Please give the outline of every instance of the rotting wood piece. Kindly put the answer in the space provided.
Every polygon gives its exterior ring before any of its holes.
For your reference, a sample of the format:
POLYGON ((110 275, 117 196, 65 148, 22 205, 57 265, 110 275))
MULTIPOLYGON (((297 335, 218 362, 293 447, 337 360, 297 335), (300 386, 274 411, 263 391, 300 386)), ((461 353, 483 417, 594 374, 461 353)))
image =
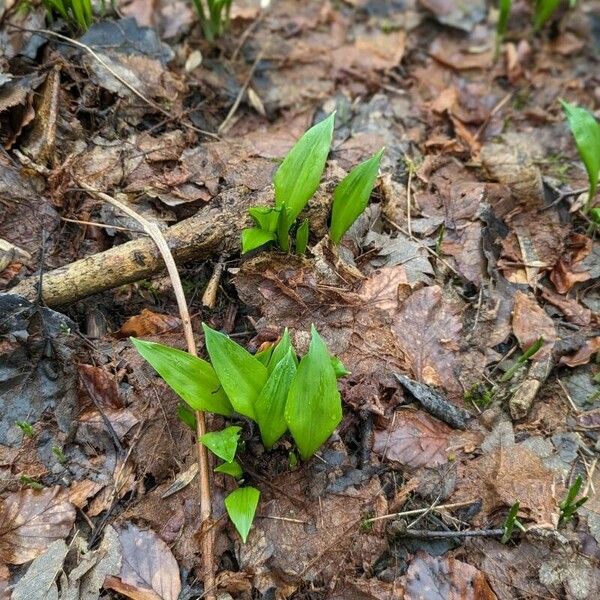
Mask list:
MULTIPOLYGON (((43 274, 42 295, 45 304, 50 307, 64 306, 92 295, 149 277, 165 270, 164 262, 154 242, 149 238, 140 238, 87 257, 43 274)), ((267 203, 273 199, 270 190, 252 194, 244 187, 227 190, 211 201, 210 205, 201 209, 193 216, 167 229, 163 234, 177 263, 193 260, 203 260, 214 255, 226 255, 239 250, 241 230, 248 225, 247 211, 249 207, 267 203)), ((33 301, 37 296, 38 276, 34 275, 14 286, 10 291, 33 301)))

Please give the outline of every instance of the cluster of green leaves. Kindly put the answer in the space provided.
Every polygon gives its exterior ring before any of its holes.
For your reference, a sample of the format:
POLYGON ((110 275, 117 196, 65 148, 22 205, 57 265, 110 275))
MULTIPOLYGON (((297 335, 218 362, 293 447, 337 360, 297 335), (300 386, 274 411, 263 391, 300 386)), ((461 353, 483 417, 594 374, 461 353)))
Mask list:
POLYGON ((229 23, 229 18, 232 0, 192 0, 199 18, 201 27, 207 40, 212 41, 223 34, 229 23))
POLYGON ((526 531, 524 527, 517 517, 520 506, 520 504, 517 500, 511 507, 502 527, 503 531, 503 534, 501 539, 501 543, 505 544, 512 538, 514 531, 515 527, 522 531, 526 531))
MULTIPOLYGON (((348 374, 344 366, 337 358, 330 355, 325 343, 313 325, 309 351, 299 361, 287 329, 277 344, 254 356, 226 335, 203 324, 206 346, 210 358, 209 362, 177 349, 157 343, 130 338, 138 351, 192 410, 212 412, 228 417, 236 413, 257 422, 265 448, 272 448, 288 429, 303 460, 308 460, 330 436, 342 418, 341 398, 337 386, 337 378, 348 374)), ((232 425, 220 431, 210 432, 201 437, 200 441, 218 457, 225 461, 214 470, 241 480, 243 476, 242 468, 236 459, 242 427, 232 425)), ((228 496, 224 503, 231 519, 244 541, 248 534, 260 495, 259 491, 249 486, 242 486, 228 496)), ((183 421, 194 427, 193 413, 185 409, 180 411, 183 421)))
POLYGON ((66 21, 77 25, 81 30, 86 31, 92 23, 93 17, 91 0, 42 0, 47 11, 51 16, 57 14, 66 21))
POLYGON ((600 223, 600 209, 592 209, 592 203, 597 190, 600 174, 600 124, 591 112, 585 109, 561 100, 561 104, 577 147, 581 159, 586 169, 589 182, 588 198, 585 209, 586 213, 590 212, 594 221, 600 223))
POLYGON ((559 519, 559 525, 568 523, 572 518, 578 509, 588 500, 587 495, 577 499, 579 493, 582 485, 582 479, 581 475, 577 475, 575 482, 568 489, 565 499, 559 505, 560 512, 559 519))
MULTIPOLYGON (((290 232, 299 216, 318 188, 324 171, 331 145, 335 121, 335 112, 305 132, 286 156, 274 175, 275 207, 254 207, 248 211, 254 223, 254 227, 245 229, 242 234, 242 252, 245 253, 269 243, 276 243, 282 251, 288 252, 290 248, 290 232)), ((366 208, 379 170, 380 160, 384 150, 382 149, 373 156, 355 167, 340 183, 334 190, 330 229, 330 237, 336 245, 351 225, 366 208)), ((309 221, 305 220, 296 228, 295 247, 297 254, 303 254, 307 247, 309 231, 309 221)))

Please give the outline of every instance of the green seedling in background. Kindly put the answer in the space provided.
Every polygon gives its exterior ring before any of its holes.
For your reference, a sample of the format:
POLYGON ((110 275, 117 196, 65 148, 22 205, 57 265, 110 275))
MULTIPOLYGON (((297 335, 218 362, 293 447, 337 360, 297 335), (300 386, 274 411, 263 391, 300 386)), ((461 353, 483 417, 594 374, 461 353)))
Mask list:
POLYGON ((503 375, 500 380, 503 384, 512 379, 516 372, 534 355, 539 351, 542 346, 544 342, 543 338, 541 337, 524 352, 515 362, 503 375))
POLYGON ((578 509, 589 499, 586 495, 577 500, 576 498, 581 488, 583 481, 581 475, 577 475, 575 482, 569 487, 566 497, 559 505, 560 510, 559 525, 568 523, 572 518, 578 509))
POLYGON ((534 22, 534 30, 539 31, 552 16, 559 6, 562 0, 536 0, 533 20, 534 22))
POLYGON ((59 463, 63 465, 67 463, 67 458, 63 451, 60 447, 56 446, 55 445, 52 449, 53 456, 54 455, 55 456, 59 463))
POLYGON ((507 30, 509 18, 512 6, 512 0, 499 0, 499 13, 496 33, 495 56, 498 57, 501 45, 507 30))
MULTIPOLYGON (((226 416, 236 413, 254 421, 258 424, 265 447, 270 448, 289 430, 303 459, 308 460, 330 436, 339 423, 342 415, 341 400, 336 381, 349 373, 339 358, 331 356, 325 343, 313 326, 309 351, 299 362, 287 328, 277 344, 254 356, 226 335, 203 324, 206 346, 210 359, 210 363, 175 348, 131 338, 135 347, 185 403, 178 407, 178 417, 193 429, 195 428, 194 410, 214 412, 226 416)), ((235 459, 242 428, 237 425, 231 425, 222 430, 204 434, 199 441, 225 462, 216 467, 214 471, 239 479, 243 477, 242 467, 235 459)), ((226 501, 227 510, 242 539, 246 540, 258 500, 258 490, 244 486, 231 494, 226 501)))
MULTIPOLYGON (((597 190, 600 173, 600 124, 590 112, 585 109, 561 100, 561 104, 577 147, 581 159, 586 169, 589 182, 589 192, 584 212, 588 213, 592 207, 592 203, 597 190)), ((600 215, 592 215, 595 221, 600 215)))
MULTIPOLYGON (((288 252, 290 248, 290 232, 294 226, 298 217, 318 189, 324 171, 332 140, 335 120, 335 112, 306 131, 286 156, 274 176, 275 207, 254 207, 248 211, 255 225, 242 231, 242 254, 270 243, 277 243, 281 251, 288 252)), ((334 243, 339 243, 342 236, 364 210, 370 197, 378 171, 383 149, 375 155, 352 170, 340 183, 334 192, 330 234, 334 243)), ((296 231, 296 253, 303 254, 307 249, 309 229, 308 221, 304 220, 296 231)))
POLYGON ((26 437, 33 437, 34 435, 34 431, 33 427, 29 422, 23 421, 17 421, 16 424, 21 430, 26 437))
POLYGON ((25 486, 31 488, 35 490, 41 490, 45 487, 35 479, 27 475, 22 474, 19 479, 20 483, 25 486))
POLYGON ((512 538, 515 526, 519 529, 524 532, 525 528, 524 527, 517 517, 520 505, 517 500, 510 509, 502 528, 503 530, 503 534, 501 539, 501 543, 505 544, 512 538))
POLYGON ((42 0, 47 11, 50 16, 57 14, 66 21, 77 25, 82 31, 86 31, 92 23, 93 17, 91 0, 42 0))
POLYGON ((212 42, 216 38, 221 36, 228 26, 232 0, 192 0, 199 18, 200 24, 204 35, 207 40, 212 42))

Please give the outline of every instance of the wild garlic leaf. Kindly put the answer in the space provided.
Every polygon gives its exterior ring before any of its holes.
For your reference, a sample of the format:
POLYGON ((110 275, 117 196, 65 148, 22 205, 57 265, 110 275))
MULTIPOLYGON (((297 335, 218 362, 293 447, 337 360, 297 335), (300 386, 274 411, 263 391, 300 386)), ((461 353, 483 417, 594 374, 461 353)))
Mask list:
POLYGON ((351 373, 339 358, 335 356, 331 356, 331 363, 335 374, 337 379, 350 375, 351 373))
POLYGON ((264 350, 255 353, 254 357, 262 363, 266 368, 271 360, 271 358, 274 348, 273 344, 264 350))
POLYGON ((214 454, 229 464, 234 460, 237 449, 241 431, 241 427, 237 426, 230 426, 222 430, 209 432, 199 437, 199 441, 210 450, 214 454))
POLYGON ((244 254, 262 246, 269 242, 277 240, 276 234, 272 232, 266 231, 257 227, 252 228, 247 228, 242 231, 242 254, 244 254))
POLYGON ((384 151, 383 147, 379 152, 353 169, 341 182, 334 191, 330 231, 330 236, 333 242, 337 244, 345 233, 367 206, 379 169, 380 161, 384 151))
POLYGON ((305 132, 283 160, 274 177, 276 207, 286 206, 289 210, 287 222, 292 224, 318 188, 324 170, 332 139, 335 116, 335 111, 331 115, 305 132))
POLYGON ((274 233, 276 232, 280 209, 272 207, 261 206, 257 207, 253 207, 248 210, 249 214, 255 223, 260 229, 274 233))
POLYGON ((269 361, 267 365, 269 372, 272 372, 277 364, 287 355, 288 351, 292 350, 292 356, 295 364, 297 364, 297 359, 291 340, 288 328, 286 327, 280 340, 272 349, 272 353, 269 361))
POLYGON ((590 112, 585 109, 561 100, 561 104, 565 113, 581 159, 585 166, 588 176, 590 186, 588 197, 588 207, 594 197, 598 186, 600 171, 600 124, 590 112))
POLYGON ((561 2, 561 0, 536 0, 534 15, 534 30, 537 31, 542 28, 547 21, 551 18, 561 2))
POLYGON ((186 352, 154 342, 140 340, 132 337, 131 340, 136 349, 147 362, 153 367, 172 390, 177 394, 194 410, 206 411, 228 416, 232 414, 233 408, 212 366, 207 362, 186 352))
POLYGON ((254 407, 257 421, 264 446, 268 449, 272 447, 287 430, 287 424, 285 418, 285 408, 291 383, 296 373, 296 363, 290 346, 285 357, 277 362, 258 398, 254 407))
POLYGON ((337 389, 336 376, 331 362, 331 358, 326 345, 312 325, 312 337, 308 353, 303 357, 298 366, 296 375, 290 387, 285 412, 285 416, 288 427, 298 447, 301 457, 306 461, 327 440, 342 419, 342 411, 340 395, 337 389))
POLYGON ((180 402, 177 407, 177 415, 180 421, 194 431, 196 431, 196 421, 194 413, 185 402, 180 402))
POLYGON ((225 506, 229 516, 241 537, 243 542, 246 543, 249 532, 253 522, 256 510, 260 497, 260 491, 253 487, 247 486, 236 489, 225 498, 225 506))
POLYGON ((296 251, 297 255, 303 255, 306 251, 308 243, 309 233, 309 223, 308 219, 304 219, 302 223, 298 228, 296 232, 296 251))
POLYGON ((233 460, 232 462, 225 462, 221 464, 214 469, 214 472, 220 473, 232 476, 236 479, 241 479, 243 475, 242 469, 240 465, 237 461, 233 460))
POLYGON ((267 370, 261 362, 239 345, 225 335, 212 329, 205 324, 203 324, 207 349, 215 372, 233 407, 239 413, 255 421, 254 403, 267 379, 267 370))

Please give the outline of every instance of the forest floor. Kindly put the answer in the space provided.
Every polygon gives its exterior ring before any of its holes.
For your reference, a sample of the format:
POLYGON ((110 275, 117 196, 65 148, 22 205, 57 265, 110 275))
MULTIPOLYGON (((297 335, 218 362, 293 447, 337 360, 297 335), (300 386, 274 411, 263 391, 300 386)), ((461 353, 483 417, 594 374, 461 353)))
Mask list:
MULTIPOLYGON (((0 599, 193 598, 314 600, 600 598, 600 397, 598 385, 600 250, 581 207, 588 180, 560 106, 559 98, 600 111, 600 2, 588 1, 560 10, 539 33, 532 33, 530 3, 515 1, 504 43, 494 57, 496 12, 482 1, 419 0, 273 1, 269 8, 234 0, 229 31, 212 46, 202 38, 190 1, 117 1, 120 15, 100 20, 80 36, 58 21, 47 26, 43 9, 9 0, 0 11, 0 285, 0 395, 0 599), (218 473, 212 479, 215 589, 204 589, 201 571, 199 494, 194 434, 177 416, 178 400, 130 345, 129 335, 186 348, 171 281, 159 267, 131 279, 127 260, 89 273, 89 279, 114 278, 99 294, 69 283, 69 303, 54 299, 44 281, 55 269, 144 237, 139 225, 88 188, 118 198, 164 230, 191 216, 204 225, 196 236, 213 240, 178 264, 201 357, 205 355, 201 322, 227 333, 253 352, 278 339, 286 326, 302 351, 312 323, 352 374, 340 381, 345 416, 335 434, 311 461, 289 468, 289 438, 265 454, 256 430, 245 427, 245 479, 263 495, 246 545, 224 517, 223 498, 236 484, 218 473), (312 234, 305 258, 270 250, 240 257, 239 239, 248 206, 273 202, 272 173, 302 132, 335 109, 338 116, 324 182, 308 210, 312 234), (343 174, 384 146, 386 150, 371 204, 344 239, 338 256, 326 241, 326 205, 343 174), (559 523, 559 505, 580 474, 588 500, 568 523, 559 523), (420 400, 430 393, 471 413, 461 429, 420 400), (504 545, 495 533, 516 501, 523 527, 504 545), (501 376, 541 337, 543 346, 504 383, 501 376), (419 383, 410 393, 395 374, 419 383), (217 295, 203 297, 211 278, 217 295)), ((225 420, 212 417, 208 427, 218 428, 225 420)))

